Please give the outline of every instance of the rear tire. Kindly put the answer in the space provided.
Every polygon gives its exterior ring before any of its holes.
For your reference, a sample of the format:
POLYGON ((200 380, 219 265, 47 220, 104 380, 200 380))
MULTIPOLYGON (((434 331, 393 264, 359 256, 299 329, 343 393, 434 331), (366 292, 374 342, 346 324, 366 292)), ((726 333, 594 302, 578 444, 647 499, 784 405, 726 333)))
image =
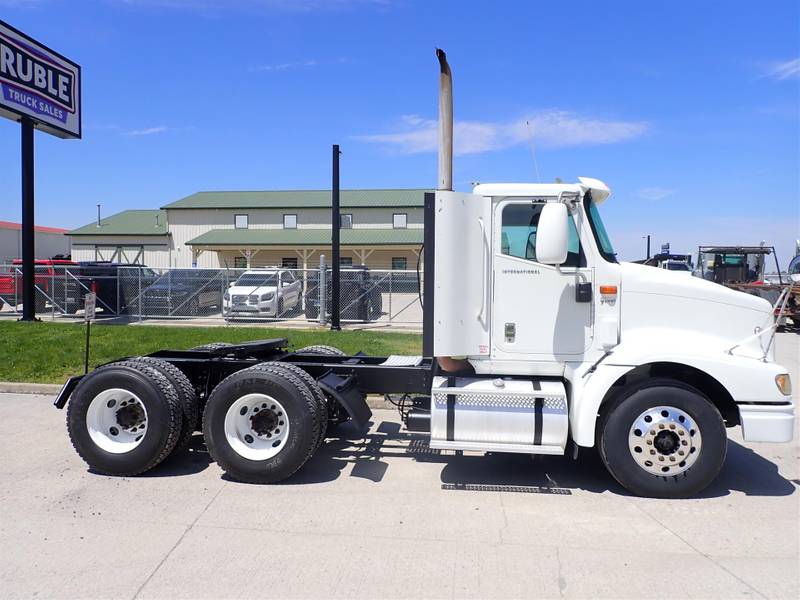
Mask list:
POLYGON ((203 351, 216 350, 231 346, 232 344, 224 342, 214 342, 191 348, 190 351, 203 351))
POLYGON ((204 411, 203 428, 206 444, 211 455, 224 471, 236 480, 253 483, 274 483, 288 478, 304 464, 316 448, 323 416, 313 395, 299 378, 285 370, 262 364, 232 374, 220 383, 210 395, 204 411))
POLYGON ((324 345, 312 345, 300 349, 295 352, 299 353, 314 354, 336 356, 348 356, 343 351, 335 347, 324 345))
POLYGON ((317 435, 318 440, 312 454, 321 446, 326 437, 327 427, 329 416, 328 405, 327 400, 322 390, 315 379, 308 373, 301 368, 293 364, 277 362, 269 362, 262 365, 283 370, 295 375, 299 379, 300 379, 313 396, 317 404, 318 410, 321 416, 320 421, 320 426, 317 435))
POLYGON ((168 362, 155 358, 142 356, 130 360, 147 365, 157 370, 168 379, 176 391, 181 405, 183 416, 183 421, 179 438, 173 451, 185 448, 196 430, 200 419, 199 405, 194 388, 188 378, 180 369, 168 362))
POLYGON ((696 495, 715 479, 724 462, 727 448, 727 438, 724 422, 718 410, 708 398, 699 390, 675 380, 662 378, 649 380, 624 391, 604 413, 599 444, 600 454, 608 470, 619 483, 636 495, 659 498, 683 498, 696 495))
POLYGON ((145 472, 158 464, 173 450, 180 436, 183 416, 177 393, 167 378, 154 368, 138 362, 126 361, 98 368, 82 380, 72 395, 67 412, 67 427, 72 444, 83 460, 94 470, 108 475, 131 476, 145 472))

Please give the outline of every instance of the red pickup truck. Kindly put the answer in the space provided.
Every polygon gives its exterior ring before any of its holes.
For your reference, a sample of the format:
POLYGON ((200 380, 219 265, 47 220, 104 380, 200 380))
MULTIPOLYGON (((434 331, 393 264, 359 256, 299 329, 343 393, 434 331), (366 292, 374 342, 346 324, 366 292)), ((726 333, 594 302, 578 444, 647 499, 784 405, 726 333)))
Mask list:
MULTIPOLYGON (((75 299, 67 299, 72 294, 66 294, 67 284, 67 271, 71 267, 78 269, 79 265, 73 261, 58 259, 35 260, 36 312, 45 311, 46 305, 54 302, 58 307, 65 303, 73 304, 75 299)), ((23 288, 22 277, 22 260, 16 259, 5 273, 0 273, 0 300, 14 307, 22 303, 23 288)))

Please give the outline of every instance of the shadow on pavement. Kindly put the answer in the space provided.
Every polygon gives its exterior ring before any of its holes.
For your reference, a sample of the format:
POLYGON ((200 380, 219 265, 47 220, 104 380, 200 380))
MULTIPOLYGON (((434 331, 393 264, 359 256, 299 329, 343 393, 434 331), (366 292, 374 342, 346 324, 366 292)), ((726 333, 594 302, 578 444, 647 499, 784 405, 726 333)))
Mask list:
MULTIPOLYGON (((399 423, 383 421, 374 431, 359 430, 349 422, 339 426, 327 441, 300 471, 282 483, 286 485, 319 483, 337 479, 348 464, 354 465, 349 475, 380 482, 390 467, 385 458, 410 458, 417 461, 442 464, 441 481, 447 487, 484 486, 523 486, 543 491, 580 489, 594 493, 609 492, 619 495, 630 495, 606 470, 596 449, 582 447, 577 461, 565 456, 556 456, 491 453, 484 456, 459 456, 452 453, 444 454, 428 446, 427 436, 401 431, 399 423)), ((720 497, 738 491, 750 496, 783 496, 795 493, 796 485, 779 474, 777 465, 735 441, 729 441, 727 457, 719 476, 699 497, 703 498, 720 497)))
MULTIPOLYGON (((565 456, 557 456, 490 453, 484 456, 474 455, 464 456, 429 448, 427 436, 403 431, 399 423, 384 421, 371 431, 372 423, 360 429, 350 422, 329 429, 329 437, 312 458, 293 476, 277 485, 308 485, 332 481, 338 478, 349 464, 353 467, 348 475, 380 483, 391 465, 384 459, 406 459, 443 465, 440 477, 443 487, 450 489, 507 486, 522 487, 538 492, 579 489, 595 493, 610 492, 617 495, 631 495, 611 477, 594 448, 581 448, 577 461, 565 456)), ((729 440, 727 458, 717 479, 697 497, 704 498, 721 497, 737 491, 749 496, 784 496, 794 494, 798 485, 779 474, 777 465, 737 442, 729 440)), ((200 434, 195 434, 188 447, 171 456, 160 465, 142 476, 157 477, 191 475, 205 470, 212 461, 200 434)), ((226 480, 237 483, 223 474, 226 480)))
POLYGON ((204 444, 202 434, 196 432, 191 439, 187 447, 174 452, 156 467, 141 475, 143 477, 167 477, 191 475, 201 472, 207 468, 213 461, 204 444))

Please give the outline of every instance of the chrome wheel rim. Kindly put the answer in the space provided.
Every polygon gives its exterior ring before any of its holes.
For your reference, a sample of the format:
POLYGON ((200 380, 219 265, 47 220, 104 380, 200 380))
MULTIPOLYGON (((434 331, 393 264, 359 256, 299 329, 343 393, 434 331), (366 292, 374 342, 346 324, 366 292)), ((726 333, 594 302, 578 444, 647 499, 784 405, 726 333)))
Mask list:
POLYGON ((274 398, 265 394, 254 393, 240 397, 230 406, 225 416, 224 431, 228 443, 235 452, 245 458, 257 461, 269 459, 281 452, 285 446, 290 427, 286 409, 274 398))
POLYGON ((105 451, 115 454, 123 454, 131 451, 137 447, 145 437, 147 430, 147 412, 140 398, 128 390, 120 388, 111 388, 100 393, 90 402, 86 416, 86 426, 90 437, 95 444, 105 451))
POLYGON ((640 468, 651 474, 661 476, 675 476, 688 470, 697 460, 701 451, 702 439, 701 433, 694 419, 683 410, 670 406, 658 406, 646 410, 637 417, 630 429, 628 443, 631 455, 640 468))

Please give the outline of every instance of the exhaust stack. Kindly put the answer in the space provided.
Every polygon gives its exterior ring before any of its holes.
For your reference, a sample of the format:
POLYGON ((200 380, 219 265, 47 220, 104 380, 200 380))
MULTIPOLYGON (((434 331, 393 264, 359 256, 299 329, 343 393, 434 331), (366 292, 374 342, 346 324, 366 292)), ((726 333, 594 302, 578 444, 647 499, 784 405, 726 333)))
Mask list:
POLYGON ((453 150, 453 110, 452 77, 451 71, 444 51, 437 48, 436 53, 440 66, 439 97, 439 143, 438 166, 438 179, 437 190, 453 191, 452 178, 453 150))
MULTIPOLYGON (((439 144, 437 189, 441 191, 453 191, 452 177, 453 155, 453 105, 452 74, 444 51, 437 48, 436 53, 440 67, 439 98, 439 144)), ((468 361, 462 358, 448 357, 436 357, 439 366, 444 372, 455 373, 467 370, 471 367, 468 361)))

